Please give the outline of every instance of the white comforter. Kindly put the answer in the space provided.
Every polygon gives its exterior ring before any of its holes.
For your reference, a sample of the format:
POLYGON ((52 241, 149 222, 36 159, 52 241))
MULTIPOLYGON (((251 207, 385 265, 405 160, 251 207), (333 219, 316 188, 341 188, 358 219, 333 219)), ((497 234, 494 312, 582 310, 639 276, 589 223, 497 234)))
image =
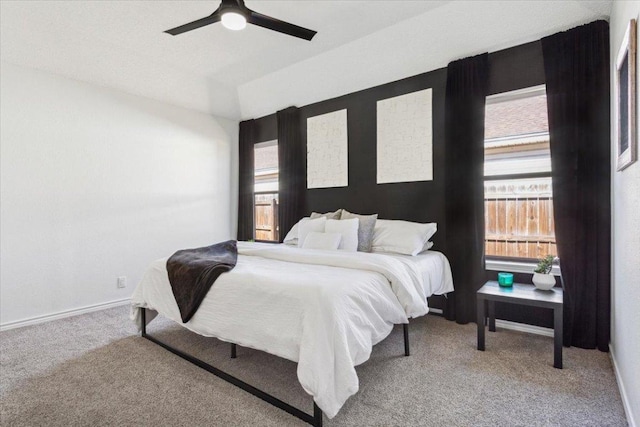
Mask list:
MULTIPOLYGON (((358 378, 354 367, 368 360, 373 345, 387 337, 395 324, 408 322, 408 318, 424 315, 429 311, 425 298, 433 293, 445 293, 453 290, 449 265, 445 257, 440 253, 434 266, 446 274, 425 274, 414 264, 400 258, 381 254, 335 251, 307 250, 278 245, 238 242, 239 255, 237 265, 231 272, 221 275, 214 284, 192 319, 183 326, 197 333, 261 350, 297 362, 297 375, 301 384, 328 417, 334 417, 347 399, 358 391, 358 378)), ((165 258, 152 263, 132 296, 132 319, 139 319, 139 307, 152 309, 179 323, 181 319, 167 276, 165 258)))

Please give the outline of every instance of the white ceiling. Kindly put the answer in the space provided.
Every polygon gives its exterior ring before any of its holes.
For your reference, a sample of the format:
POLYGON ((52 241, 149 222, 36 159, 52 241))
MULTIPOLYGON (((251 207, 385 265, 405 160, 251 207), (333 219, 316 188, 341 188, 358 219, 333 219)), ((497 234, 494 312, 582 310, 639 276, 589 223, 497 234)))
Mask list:
POLYGON ((246 0, 246 5, 258 12, 319 31, 313 41, 309 42, 253 26, 239 32, 228 31, 219 23, 173 37, 162 31, 210 14, 219 5, 218 1, 2 1, 0 5, 0 57, 3 61, 53 72, 82 81, 109 87, 208 113, 234 119, 259 116, 293 104, 302 105, 443 66, 451 60, 469 54, 510 46, 582 23, 609 16, 611 0, 589 1, 564 0, 546 1, 280 1, 246 0), (378 64, 372 72, 362 68, 366 64, 378 64), (416 56, 423 58, 416 64, 416 56))

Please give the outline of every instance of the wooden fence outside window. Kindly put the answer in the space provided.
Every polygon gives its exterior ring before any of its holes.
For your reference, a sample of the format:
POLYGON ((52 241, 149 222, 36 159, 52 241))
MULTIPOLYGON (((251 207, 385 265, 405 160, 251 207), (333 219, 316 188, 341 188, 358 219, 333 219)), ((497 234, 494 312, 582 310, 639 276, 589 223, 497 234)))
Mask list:
POLYGON ((255 240, 272 241, 279 241, 278 212, 278 193, 272 192, 268 193, 255 193, 255 240))
POLYGON ((498 181, 485 181, 485 221, 486 225, 485 252, 487 256, 513 257, 524 258, 541 258, 548 254, 557 256, 553 212, 553 201, 550 178, 498 181))

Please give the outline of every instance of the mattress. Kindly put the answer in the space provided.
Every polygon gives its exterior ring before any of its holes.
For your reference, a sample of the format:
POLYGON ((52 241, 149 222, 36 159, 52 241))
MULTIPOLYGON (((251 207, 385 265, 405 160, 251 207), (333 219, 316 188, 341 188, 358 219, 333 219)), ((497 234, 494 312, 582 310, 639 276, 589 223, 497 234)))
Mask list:
POLYGON ((426 251, 415 256, 385 253, 387 255, 398 259, 404 262, 412 265, 419 270, 422 277, 426 296, 437 295, 443 295, 454 290, 451 270, 449 262, 445 255, 437 251, 426 251))

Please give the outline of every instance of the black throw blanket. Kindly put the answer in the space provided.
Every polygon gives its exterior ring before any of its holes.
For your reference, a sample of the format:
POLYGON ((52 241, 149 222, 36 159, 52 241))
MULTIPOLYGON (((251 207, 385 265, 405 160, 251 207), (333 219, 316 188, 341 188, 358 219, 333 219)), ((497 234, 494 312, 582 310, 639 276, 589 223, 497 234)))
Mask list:
POLYGON ((234 239, 224 242, 201 248, 180 250, 173 254, 167 261, 167 270, 169 279, 175 299, 179 308, 183 323, 188 322, 197 310, 213 284, 222 273, 227 272, 235 267, 237 260, 237 243, 234 239))

